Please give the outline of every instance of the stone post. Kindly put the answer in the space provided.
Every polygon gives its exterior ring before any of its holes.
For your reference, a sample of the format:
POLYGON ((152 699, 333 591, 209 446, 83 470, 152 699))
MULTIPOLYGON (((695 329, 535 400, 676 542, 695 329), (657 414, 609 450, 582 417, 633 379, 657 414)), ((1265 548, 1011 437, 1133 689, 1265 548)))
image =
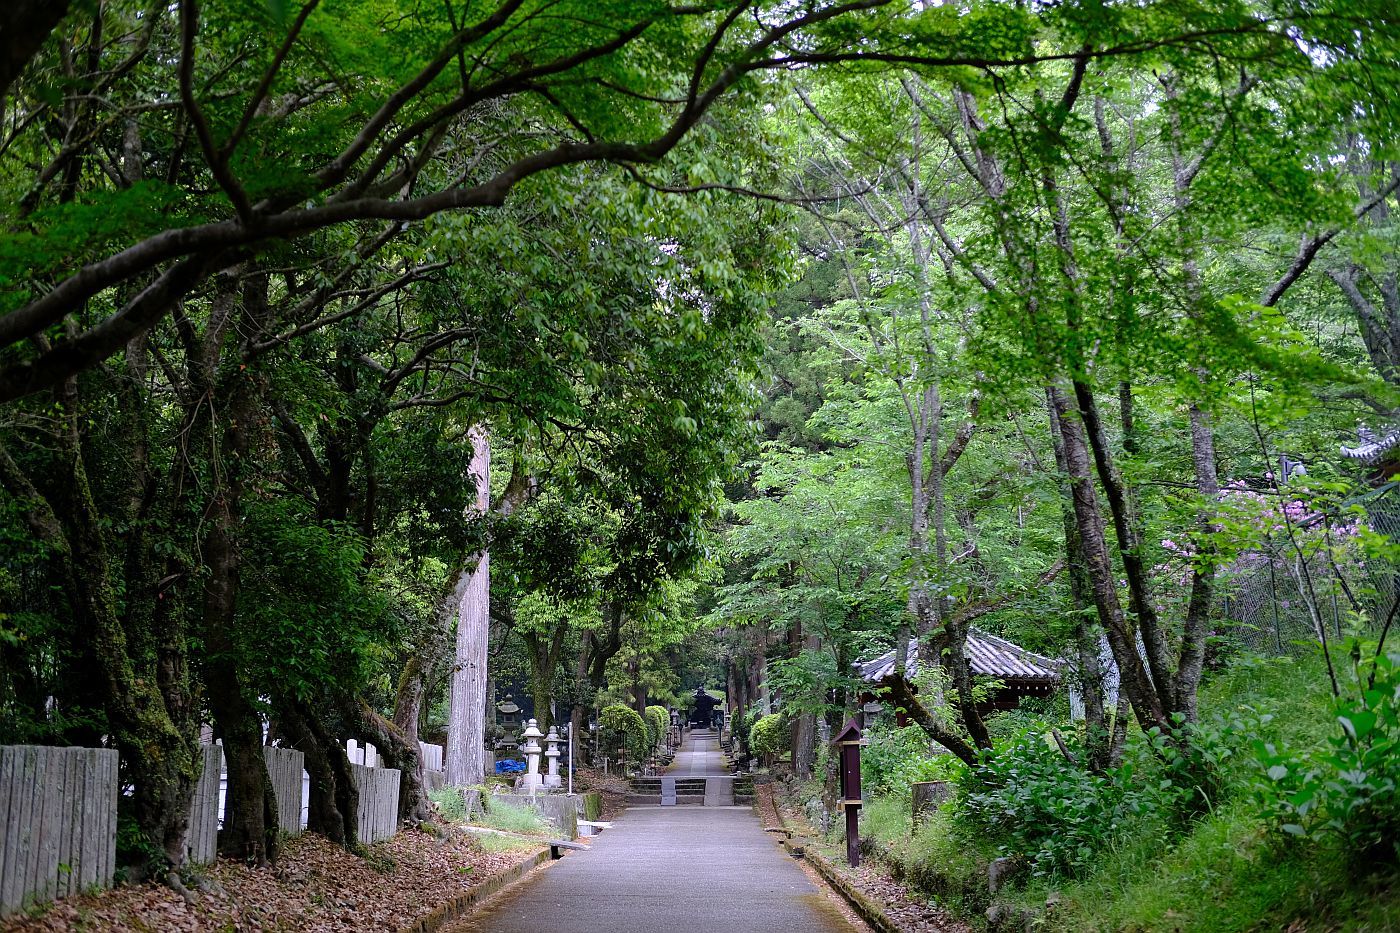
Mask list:
POLYGON ((559 772, 560 740, 555 726, 551 726, 545 740, 547 748, 544 754, 548 760, 548 772, 543 778, 543 786, 547 788, 557 788, 561 786, 562 782, 559 772))
POLYGON ((527 763, 527 771, 522 780, 522 789, 528 793, 533 793, 541 787, 542 779, 539 771, 541 747, 537 740, 544 735, 540 732, 536 719, 530 719, 525 729, 522 733, 523 743, 520 750, 525 754, 527 763))

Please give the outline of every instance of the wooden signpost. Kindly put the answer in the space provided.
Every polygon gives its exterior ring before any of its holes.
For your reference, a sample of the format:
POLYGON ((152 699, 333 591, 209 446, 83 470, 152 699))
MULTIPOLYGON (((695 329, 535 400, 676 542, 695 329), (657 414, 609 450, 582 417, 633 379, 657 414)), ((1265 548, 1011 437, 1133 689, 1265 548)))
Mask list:
POLYGON ((841 804, 845 814, 847 853, 848 863, 854 867, 860 865, 859 827, 858 822, 859 810, 862 804, 861 785, 860 747, 868 743, 863 739, 861 728, 856 718, 848 720, 832 742, 839 748, 840 758, 841 804))

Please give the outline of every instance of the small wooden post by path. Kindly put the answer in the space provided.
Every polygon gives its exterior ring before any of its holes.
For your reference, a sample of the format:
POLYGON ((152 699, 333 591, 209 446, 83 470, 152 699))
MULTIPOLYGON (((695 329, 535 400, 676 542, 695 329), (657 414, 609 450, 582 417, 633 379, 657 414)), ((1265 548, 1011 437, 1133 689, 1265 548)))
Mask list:
POLYGON ((859 866, 861 858, 860 852, 858 814, 862 804, 861 791, 860 747, 866 744, 858 721, 854 718, 849 719, 833 741, 839 748, 840 756, 841 804, 845 812, 847 852, 848 863, 853 866, 859 866))

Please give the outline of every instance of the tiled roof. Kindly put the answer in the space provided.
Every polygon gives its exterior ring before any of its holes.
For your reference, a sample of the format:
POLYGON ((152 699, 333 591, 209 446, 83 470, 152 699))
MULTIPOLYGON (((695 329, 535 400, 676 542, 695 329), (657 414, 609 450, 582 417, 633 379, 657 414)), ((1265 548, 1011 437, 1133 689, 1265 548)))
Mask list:
POLYGON ((1376 464, 1400 444, 1400 428, 1395 428, 1383 435, 1377 435, 1363 426, 1358 433, 1360 442, 1356 447, 1342 446, 1340 451, 1343 456, 1367 465, 1376 464))
MULTIPOLYGON (((1048 682, 1059 682, 1059 662, 1029 651, 1011 642, 976 629, 970 629, 966 644, 966 654, 973 674, 1005 680, 1015 679, 1048 682)), ((894 674, 894 650, 869 661, 857 662, 856 666, 863 680, 874 684, 894 674)), ((909 644, 907 668, 909 678, 915 676, 918 669, 918 639, 912 638, 909 644)))

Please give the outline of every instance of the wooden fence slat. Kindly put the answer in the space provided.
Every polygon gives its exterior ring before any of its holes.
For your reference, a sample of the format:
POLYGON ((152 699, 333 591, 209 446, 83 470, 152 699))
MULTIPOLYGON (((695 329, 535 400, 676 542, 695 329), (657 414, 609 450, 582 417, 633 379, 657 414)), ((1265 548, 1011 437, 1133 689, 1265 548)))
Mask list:
POLYGON ((61 898, 73 892, 73 873, 76 866, 76 856, 74 850, 74 841, 79 828, 79 821, 76 817, 75 810, 80 794, 74 770, 79 759, 80 749, 70 748, 64 750, 61 767, 63 794, 60 798, 60 832, 58 842, 56 888, 55 896, 61 898))
POLYGON ((98 758, 94 750, 85 750, 86 753, 76 758, 77 775, 74 783, 75 797, 74 805, 75 821, 75 867, 73 885, 75 891, 81 891, 94 884, 98 876, 95 861, 97 850, 95 828, 91 823, 97 787, 95 768, 98 758))
POLYGON ((18 841, 19 831, 17 789, 17 774, 20 751, 15 746, 0 747, 0 916, 8 914, 10 906, 8 881, 18 862, 18 841))
POLYGON ((116 868, 116 844, 119 789, 119 753, 114 749, 104 750, 101 756, 106 762, 108 779, 101 789, 100 796, 105 808, 106 818, 106 831, 101 840, 104 855, 102 873, 97 881, 103 886, 110 886, 114 880, 116 868))
POLYGON ((27 824, 25 782, 25 764, 28 749, 24 746, 12 746, 7 749, 7 756, 10 760, 9 831, 3 841, 6 853, 4 859, 6 870, 0 877, 0 914, 7 914, 17 909, 22 899, 23 880, 25 865, 27 824))
POLYGON ((42 786, 43 804, 41 851, 34 895, 36 900, 49 901, 57 895, 60 838, 63 827, 61 818, 64 788, 62 774, 67 758, 66 749, 50 748, 47 752, 42 786))
POLYGON ((21 790, 25 800, 25 815, 21 830, 24 836, 24 870, 21 877, 19 895, 21 908, 34 902, 31 893, 38 881, 43 799, 41 784, 46 757, 42 747, 26 746, 25 771, 25 785, 21 790))
POLYGON ((192 864, 203 864, 213 861, 217 854, 218 798, 223 759, 221 746, 214 744, 200 747, 201 767, 200 778, 195 782, 191 805, 190 826, 187 838, 187 857, 192 864))
POLYGON ((84 797, 82 805, 83 833, 83 865, 81 880, 83 887, 94 886, 103 883, 103 863, 102 848, 105 827, 101 825, 102 819, 101 791, 105 778, 105 759, 95 750, 83 760, 84 776, 84 797))
POLYGON ((53 837, 52 841, 53 863, 49 894, 50 898, 64 897, 68 892, 68 873, 70 869, 70 847, 72 831, 71 804, 72 792, 69 775, 74 750, 70 748, 56 749, 50 769, 50 777, 55 783, 50 792, 54 799, 53 818, 53 837))

